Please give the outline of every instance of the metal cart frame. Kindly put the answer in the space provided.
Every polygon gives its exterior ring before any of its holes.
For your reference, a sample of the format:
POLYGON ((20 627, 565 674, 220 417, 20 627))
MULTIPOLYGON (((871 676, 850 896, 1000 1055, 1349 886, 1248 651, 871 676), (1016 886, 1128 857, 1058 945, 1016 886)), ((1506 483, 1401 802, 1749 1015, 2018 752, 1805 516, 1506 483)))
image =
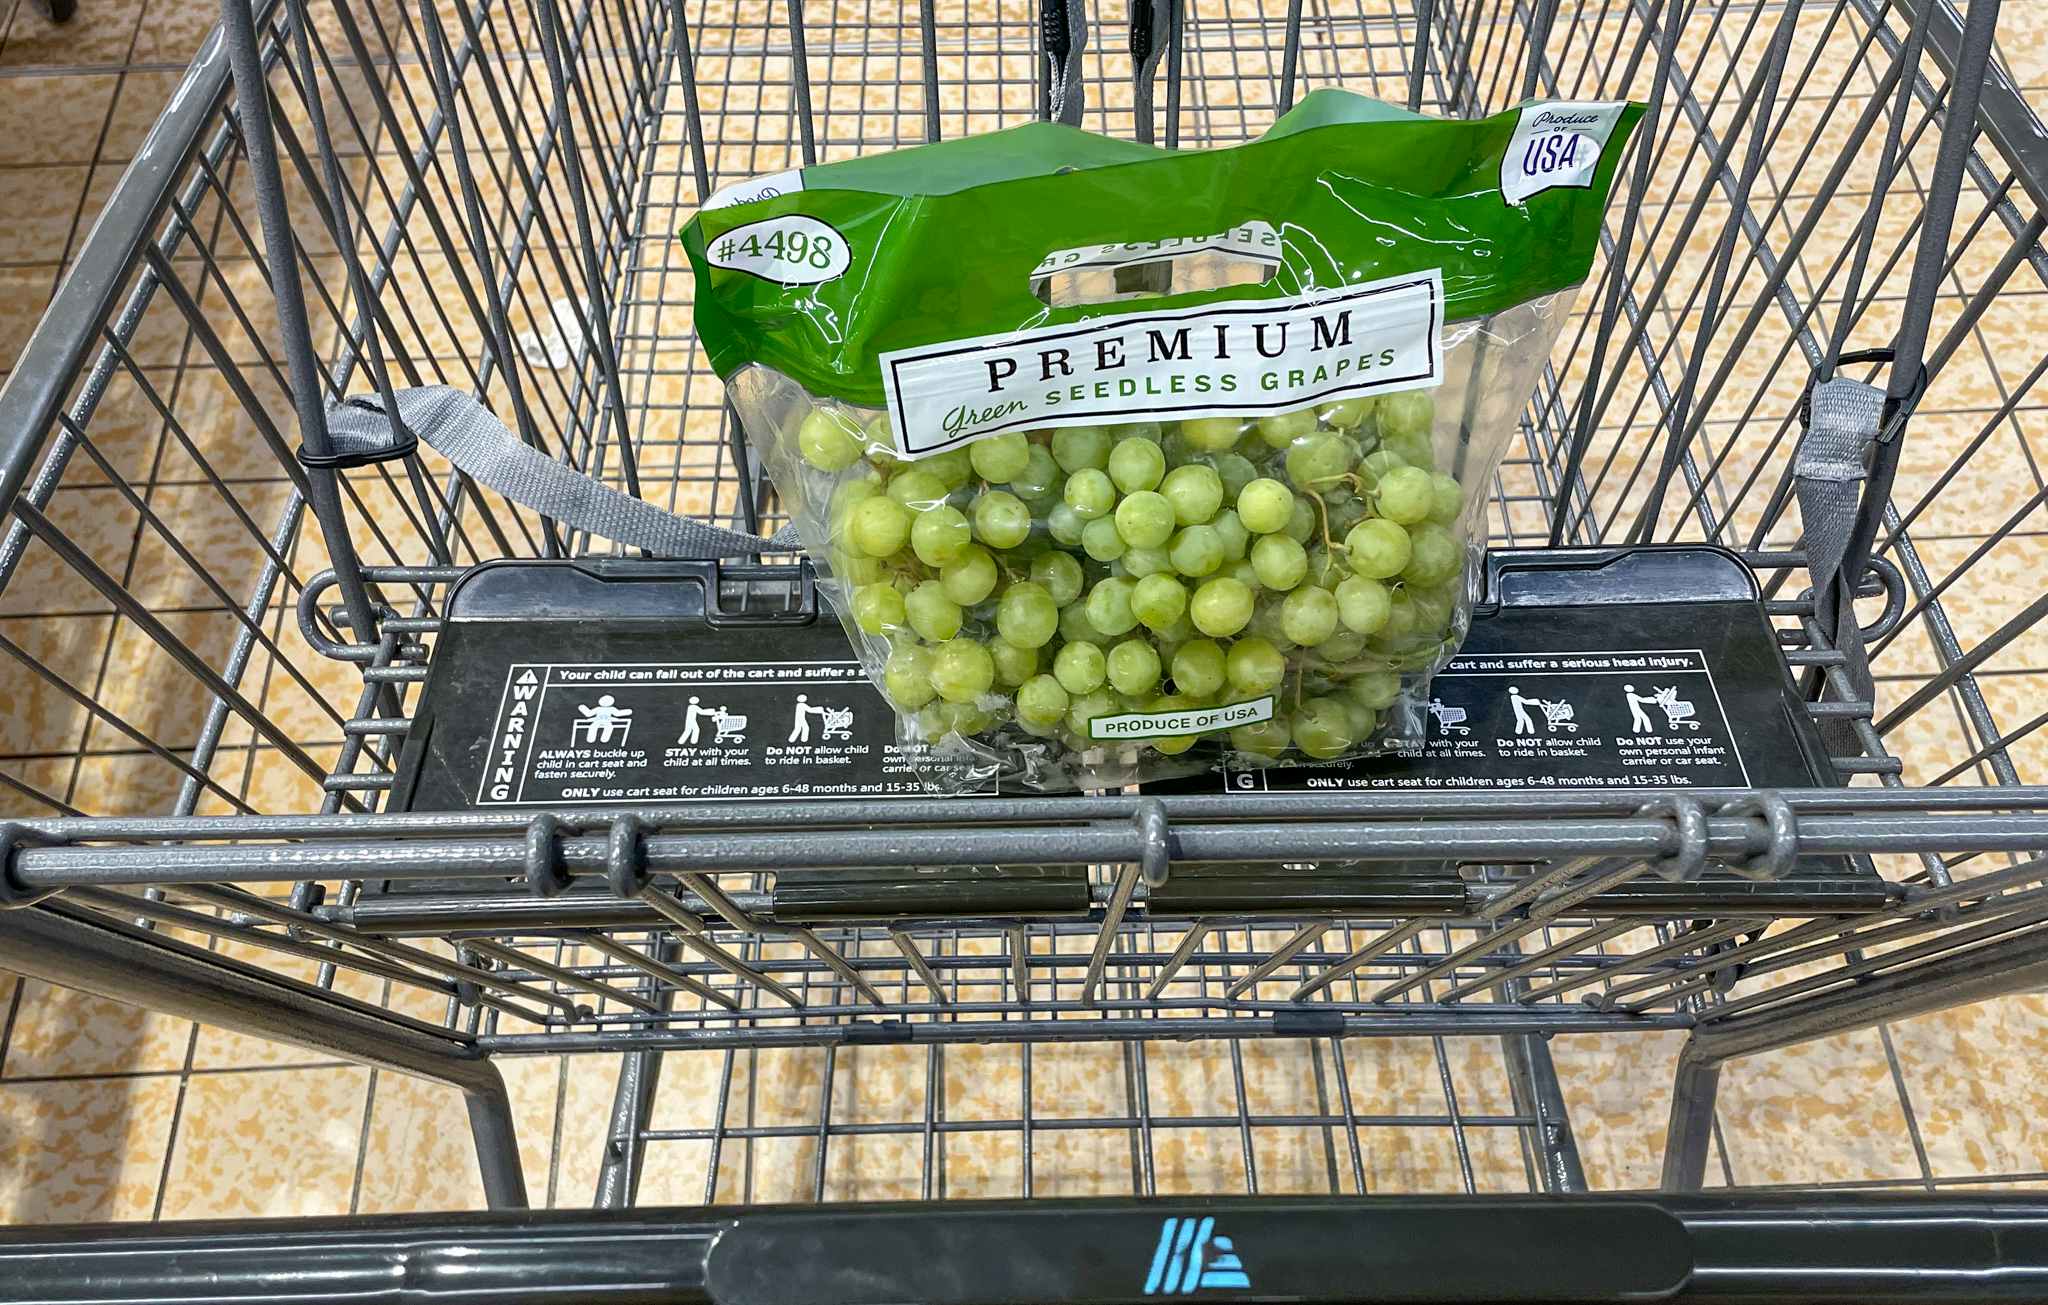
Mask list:
MULTIPOLYGON (((2048 279, 2048 165, 2039 122, 1992 52, 1998 4, 1908 0, 1691 6, 1682 0, 1291 2, 1257 19, 1212 15, 1191 0, 1140 0, 1125 18, 1069 0, 957 21, 932 1, 854 19, 798 0, 480 0, 443 6, 225 0, 221 24, 118 189, 0 397, 0 596, 46 566, 149 646, 157 669, 203 706, 184 735, 162 738, 12 639, 17 673, 89 717, 62 786, 0 770, 22 813, 0 835, 0 965, 51 981, 445 1083, 465 1092, 490 1204, 527 1200, 497 1055, 624 1051, 598 1205, 631 1205, 652 1143, 709 1143, 705 1210, 654 1226, 629 1215, 97 1233, 94 1250, 167 1299, 237 1299, 318 1246, 336 1299, 402 1271, 428 1299, 435 1255, 483 1256, 496 1297, 574 1288, 586 1299, 828 1297, 867 1271, 879 1296, 1135 1298, 1141 1283, 1036 1270, 1177 1219, 1289 1220, 1288 1246, 1425 1217, 1454 1232, 1554 1208, 1572 1245, 1640 1235, 1657 1253, 1574 1282, 1579 1293, 1814 1293, 1835 1273, 1924 1254, 1923 1289, 2040 1288, 2031 1205, 1740 1200, 1181 1204, 947 1206, 945 1269, 1014 1250, 1016 1279, 893 1278, 851 1248, 904 1236, 900 1208, 815 1215, 721 1210, 719 1147, 812 1132, 817 1198, 835 1137, 921 1135, 925 1200, 947 1197, 942 1139, 990 1127, 1022 1134, 1025 1197, 1034 1129, 1103 1129, 1130 1138, 1132 1191, 1153 1195, 1155 1129, 1237 1129, 1247 1191, 1258 1191, 1253 1131, 1274 1124, 1321 1131, 1334 1191, 1364 1191, 1347 1040, 1496 1036, 1513 1109, 1481 1120, 1444 1091, 1468 1189, 1467 1127, 1510 1130, 1531 1189, 1566 1198, 1587 1188, 1545 1039, 1558 1033, 1684 1030, 1662 1187, 1696 1192, 1712 1159, 1716 1081, 1727 1059, 2029 988, 2048 978, 2048 789, 2023 785, 2018 753, 2047 718, 1999 721, 1985 688, 2048 608, 2032 596, 1983 637, 1961 637, 1943 597, 2048 498, 2043 488, 1944 575, 1914 543, 1933 503, 2020 407, 2048 364, 2036 359, 1963 453, 1914 496, 1897 489, 1912 422, 2023 278, 2048 279), (719 178, 1042 115, 1181 145, 1246 138, 1311 84, 1361 63, 1370 89, 1428 111, 1471 114, 1529 96, 1639 95, 1650 104, 1595 274, 1493 491, 1493 538, 1518 545, 1725 541, 1752 566, 1844 785, 1810 790, 989 799, 415 814, 378 812, 453 580, 493 556, 578 556, 591 541, 496 498, 420 450, 388 462, 336 458, 325 414, 343 396, 438 381, 479 392, 532 444, 628 490, 760 530, 776 512, 687 334, 687 275, 666 236, 719 178), (843 1047, 925 1046, 935 1082, 948 1046, 1021 1045, 1025 1101, 1015 1118, 865 1124, 829 1119, 831 1059, 843 1047), (1876 382, 1885 401, 1859 478, 1803 462, 1802 402, 1770 406, 1779 370, 1876 382), (1116 1118, 1046 1121, 1032 1111, 1029 1047, 1076 1040, 1120 1045, 1130 1108, 1116 1118), (816 1121, 765 1126, 725 1116, 736 1054, 823 1047, 827 1089, 816 1121), (1235 1116, 1165 1119, 1146 1104, 1146 1047, 1198 1038, 1226 1047, 1239 1085, 1235 1116), (1317 906, 1315 865, 1397 862, 1427 854, 1469 868, 1428 913, 1394 898, 1317 906), (1245 1104, 1242 1045, 1272 1038, 1316 1046, 1318 1110, 1269 1116, 1245 1104), (78 776, 97 736, 174 779, 161 810, 89 815, 78 776), (186 541, 153 492, 166 458, 257 550, 253 579, 186 541), (663 1131, 649 1116, 665 1051, 724 1053, 717 1122, 663 1131), (1884 873, 1883 897, 1851 908, 1769 894, 1799 855, 1849 857, 1884 873), (902 904, 882 870, 996 865, 1089 867, 1053 896, 1000 874, 902 904), (52 508, 91 476, 154 552, 109 560, 52 508), (1888 739, 1945 711, 1964 740, 1949 771, 1911 787, 1888 739), (180 387, 194 367, 222 384, 247 433, 231 450, 194 438, 180 387), (98 439, 115 402, 143 401, 161 428, 147 479, 98 439), (1204 908, 1164 886, 1250 864, 1261 908, 1204 908), (148 600, 170 574, 233 637, 207 645, 148 600), (719 1277, 719 1250, 786 1273, 792 1243, 811 1248, 808 1277, 719 1277), (270 705, 282 685, 325 713, 318 747, 270 705), (317 799, 257 800, 262 767, 307 777, 317 799), (784 882, 792 867, 870 872, 821 893, 784 882), (1838 82, 1813 85, 1825 50, 1854 47, 1838 82), (378 886, 427 879, 465 889, 393 896, 378 886), (654 1279, 620 1245, 679 1259, 654 1279), (1666 903, 1638 890, 1669 878, 1698 892, 1666 903), (1817 1248, 1813 1220, 1856 1233, 1817 1248), (343 700, 328 665, 360 675, 343 700)), ((54 1253, 96 1278, 73 1234, 0 1235, 0 1299, 53 1290, 16 1271, 54 1253)), ((738 601, 784 600, 736 570, 738 601)))

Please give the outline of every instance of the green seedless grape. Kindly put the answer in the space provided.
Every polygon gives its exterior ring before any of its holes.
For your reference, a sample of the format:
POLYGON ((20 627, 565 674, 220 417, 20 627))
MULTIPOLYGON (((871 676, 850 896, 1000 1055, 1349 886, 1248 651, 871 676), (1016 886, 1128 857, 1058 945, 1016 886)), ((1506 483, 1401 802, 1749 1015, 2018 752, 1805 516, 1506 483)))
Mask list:
POLYGON ((1214 465, 1224 489, 1224 503, 1234 504, 1245 486, 1258 477, 1258 470, 1250 460, 1237 453, 1227 453, 1217 458, 1214 465))
POLYGON ((1352 460, 1349 448, 1341 437, 1327 432, 1312 432, 1294 440, 1284 459, 1285 470, 1295 486, 1303 488, 1317 488, 1335 481, 1350 469, 1352 460))
POLYGON ((1028 452, 1026 469, 1009 482, 1013 491, 1028 501, 1044 499, 1054 494, 1062 481, 1064 474, 1051 452, 1041 445, 1031 444, 1028 452))
POLYGON ((1307 576, 1308 561, 1306 552, 1301 544, 1283 534, 1267 534, 1260 537, 1251 550, 1250 563, 1261 586, 1276 591, 1292 590, 1307 576))
POLYGON ((798 430, 798 447, 802 458, 813 467, 826 472, 838 472, 858 461, 862 454, 861 444, 855 432, 833 413, 823 409, 815 409, 805 417, 798 430))
POLYGON ((1418 389, 1379 396, 1375 414, 1380 434, 1384 439, 1419 433, 1428 434, 1434 425, 1435 403, 1428 393, 1418 389))
POLYGON ((1224 562, 1224 545, 1214 526, 1200 524, 1186 527, 1174 536, 1168 546, 1168 555, 1174 567, 1180 574, 1190 577, 1205 577, 1215 572, 1224 562))
POLYGON ((973 544, 973 531, 965 514, 950 506, 942 505, 919 515, 913 524, 911 540, 914 553, 920 561, 931 567, 942 567, 962 558, 973 544))
POLYGON ((1123 577, 1109 577, 1097 582, 1090 590, 1086 602, 1087 620, 1098 630, 1108 636, 1115 637, 1126 633, 1137 625, 1137 619, 1131 609, 1131 597, 1135 583, 1123 577))
POLYGON ((1401 684, 1399 675, 1390 671, 1369 671, 1356 675, 1348 681, 1345 687, 1348 696, 1362 705, 1377 711, 1390 707, 1400 694, 1401 684))
POLYGON ((1059 608, 1047 588, 1032 581, 1017 581, 1005 588, 997 605, 996 624, 1002 638, 1020 647, 1033 649, 1042 647, 1051 641, 1059 627, 1059 608))
POLYGON ((1269 447, 1277 450, 1290 448, 1294 441, 1313 432, 1318 421, 1314 410, 1305 409, 1289 413, 1268 415, 1259 418, 1257 424, 1261 440, 1269 447))
POLYGON ((1092 692, 1079 693, 1067 709, 1067 726, 1081 742, 1081 748, 1093 748, 1097 745, 1087 738, 1087 724, 1100 715, 1109 715, 1116 710, 1116 701, 1102 687, 1092 692))
POLYGON ((1435 472, 1431 474, 1432 490, 1432 504, 1428 519, 1434 523, 1447 526, 1453 524, 1460 514, 1463 504, 1462 488, 1455 478, 1441 472, 1435 472))
POLYGON ((1094 627, 1087 616, 1085 600, 1078 600, 1061 609, 1058 634, 1062 641, 1068 643, 1084 642, 1101 644, 1109 641, 1109 636, 1094 627))
POLYGON ((1070 695, 1052 674, 1038 674, 1019 687, 1016 699, 1016 710, 1019 718, 1028 724, 1047 726, 1059 723, 1070 707, 1070 695))
POLYGON ((986 549, 976 546, 970 548, 961 559, 942 569, 939 582, 945 596, 963 607, 971 607, 985 600, 994 589, 999 573, 993 558, 986 549))
POLYGON ((980 540, 993 548, 1008 549, 1022 544, 1029 536, 1031 528, 1031 512, 1023 501, 1007 491, 991 490, 980 495, 973 503, 973 531, 980 540))
POLYGON ((960 630, 963 620, 962 607, 946 596, 940 582, 927 580, 918 584, 905 598, 906 614, 911 628, 922 638, 936 643, 954 638, 960 630))
POLYGON ((1227 659, 1222 647, 1212 639, 1202 638, 1189 641, 1176 651, 1171 661, 1171 672, 1176 692, 1198 701, 1209 699, 1223 687, 1227 679, 1227 659))
POLYGON ((1434 489, 1428 472, 1411 464, 1391 469, 1380 477, 1376 497, 1376 509, 1380 516, 1404 526, 1417 525, 1425 520, 1434 502, 1434 489))
POLYGON ((1340 604, 1340 626, 1332 635, 1314 649, 1314 656, 1321 662, 1333 665, 1340 665, 1350 662, 1364 651, 1367 638, 1342 626, 1340 604))
POLYGON ((974 701, 963 702, 942 702, 936 705, 937 717, 941 728, 940 738, 950 733, 964 736, 978 734, 994 725, 994 715, 974 701))
POLYGON ((1319 760, 1334 759, 1351 750, 1362 737, 1355 729, 1351 712, 1345 703, 1335 698, 1321 697, 1307 701, 1295 714, 1292 733, 1295 745, 1304 753, 1319 760))
POLYGON ((1174 509, 1163 495, 1149 490, 1141 490, 1131 494, 1116 506, 1114 518, 1118 531, 1128 545, 1134 548, 1157 548, 1165 545, 1172 534, 1176 521, 1174 509))
POLYGON ((904 467, 888 480, 886 492, 889 498, 900 505, 913 511, 923 511, 944 503, 949 492, 944 482, 926 465, 904 467))
POLYGON ((1089 557, 1099 562, 1113 562, 1123 556, 1127 547, 1113 518, 1105 516, 1088 522, 1082 532, 1082 547, 1089 557))
POLYGON ((1409 531, 1411 554, 1408 564, 1401 573, 1403 579, 1413 585, 1426 586, 1438 585, 1456 575, 1463 561, 1463 547, 1445 527, 1432 523, 1414 525, 1409 531))
POLYGON ((1157 686, 1161 671, 1161 663, 1158 653, 1142 638, 1130 638, 1117 644, 1107 653, 1106 668, 1108 681, 1118 693, 1132 697, 1151 693, 1157 686))
POLYGON ((1250 533, 1243 525, 1234 509, 1225 509, 1217 514, 1210 524, 1216 532, 1224 550, 1224 558, 1226 562, 1239 560, 1245 558, 1250 543, 1250 533))
POLYGON ((1063 645, 1055 659, 1053 673, 1067 693, 1075 695, 1086 694, 1100 687, 1106 679, 1106 657, 1098 645, 1091 642, 1074 642, 1063 645))
POLYGON ((1381 479, 1391 472, 1408 465, 1400 455, 1385 447, 1381 447, 1363 458, 1360 463, 1360 474, 1367 486, 1377 489, 1381 479))
POLYGON ((1064 503, 1085 521, 1093 521, 1107 515, 1115 507, 1117 496, 1115 486, 1106 472, 1098 469, 1087 468, 1070 475, 1063 490, 1064 503))
POLYGON ((964 448, 956 448, 926 457, 918 465, 939 479, 949 492, 966 486, 973 477, 973 469, 969 452, 964 448))
POLYGON ((1246 484, 1236 497, 1236 509, 1240 522, 1252 533, 1262 535, 1278 533, 1284 530, 1292 516, 1295 500, 1293 493, 1280 481, 1262 477, 1246 484))
POLYGON ((1426 431, 1383 436, 1382 447, 1398 455, 1410 466, 1426 472, 1432 472, 1436 463, 1430 434, 1426 431))
POLYGON ((884 687, 895 706, 906 711, 916 711, 934 699, 936 691, 931 682, 931 653, 923 646, 907 641, 898 641, 893 644, 884 666, 883 679, 884 687))
POLYGON ((1266 761, 1278 761, 1291 747, 1291 724, 1288 718, 1277 716, 1268 720, 1240 726, 1229 732, 1230 743, 1235 749, 1254 758, 1266 761))
POLYGON ((1234 448, 1242 433, 1244 423, 1239 418, 1223 416, 1184 420, 1180 427, 1180 436, 1191 448, 1206 452, 1222 452, 1234 448))
POLYGON ((1155 490, 1167 472, 1164 452, 1155 441, 1134 436, 1120 440, 1111 451, 1107 466, 1108 473, 1116 488, 1126 494, 1155 490))
POLYGON ((1281 605, 1281 627, 1287 638, 1293 643, 1312 648, 1326 640, 1335 631, 1338 620, 1337 602, 1329 591, 1316 586, 1303 586, 1287 594, 1281 605))
POLYGON ((1307 499, 1296 495, 1286 524, 1281 531, 1298 542, 1306 544, 1317 532, 1318 517, 1315 509, 1307 499))
POLYGON ((1455 595, 1450 587, 1425 587, 1411 583, 1403 588, 1415 610, 1417 635, 1437 638, 1450 629, 1454 615, 1455 595))
POLYGON ((1177 523, 1184 526, 1207 523, 1217 514, 1222 502, 1222 484, 1220 476, 1213 468, 1196 462, 1171 469, 1163 479, 1159 491, 1172 507, 1177 523))
POLYGON ((1315 413, 1323 423, 1333 428, 1350 431, 1358 428, 1373 411, 1374 399, 1368 396, 1325 403, 1318 406, 1315 413))
POLYGON ((857 627, 868 635, 882 635, 886 630, 904 627, 907 619, 903 595, 891 585, 884 583, 867 583, 855 590, 851 600, 852 613, 857 627))
POLYGON ((1030 463, 1030 442, 1022 432, 1010 432, 986 438, 967 447, 973 472, 984 480, 996 484, 1006 483, 1025 473, 1030 463))
POLYGON ((1051 510, 1046 519, 1048 530, 1054 540, 1066 547, 1076 547, 1080 544, 1081 534, 1087 522, 1068 504, 1061 502, 1051 510))
POLYGON ((848 540, 856 551, 872 558, 890 557, 902 551, 908 541, 912 522, 912 513, 890 497, 873 497, 857 503, 848 517, 848 540))
POLYGON ((1345 540, 1346 555, 1352 570, 1361 576, 1373 579, 1387 579, 1400 574, 1410 561, 1412 549, 1408 532, 1401 526, 1391 521, 1375 518, 1361 522, 1350 531, 1345 540))
POLYGON ((1239 559, 1225 565, 1218 574, 1236 581, 1252 589, 1262 587, 1256 569, 1248 559, 1239 559))
POLYGON ((1339 701, 1346 708, 1355 740, 1363 740, 1370 736, 1378 722, 1377 713, 1370 708, 1358 703, 1352 698, 1326 698, 1325 701, 1339 701))
POLYGON ((1052 441, 1052 454, 1059 467, 1070 475, 1086 469, 1102 469, 1106 467, 1110 446, 1110 435, 1103 428, 1091 426, 1074 426, 1055 431, 1052 441))
POLYGON ((1135 580, 1131 594, 1130 605, 1134 614, 1150 630, 1162 632, 1181 619, 1188 605, 1187 591, 1179 580, 1168 574, 1154 573, 1135 580))
POLYGON ((1277 688, 1285 677, 1287 666, 1285 656, 1270 640, 1255 635, 1235 640, 1226 654, 1226 675, 1231 688, 1248 695, 1262 694, 1277 688))
POLYGON ((1161 547, 1128 547, 1119 562, 1126 576, 1136 579, 1162 574, 1170 574, 1173 569, 1171 561, 1165 549, 1161 547))
POLYGON ((1084 573, 1080 563, 1069 554, 1051 550, 1032 562, 1030 579, 1045 588, 1058 606, 1064 608, 1079 596, 1084 582, 1084 573))
POLYGON ((879 560, 844 548, 833 548, 830 557, 831 573, 852 587, 878 582, 885 578, 885 568, 879 560))
POLYGON ((1032 678, 1038 671, 1039 655, 1037 649, 1021 647, 1001 638, 996 638, 987 645, 996 670, 997 682, 1005 687, 1018 687, 1032 678))
POLYGON ((991 689, 995 674, 993 659, 985 648, 969 639, 952 639, 942 644, 932 656, 931 671, 932 685, 942 699, 950 703, 971 703, 991 689))
POLYGON ((1412 597, 1404 588, 1393 592, 1387 622, 1376 638, 1376 645, 1394 648, 1404 648, 1417 632, 1419 615, 1412 597))
POLYGON ((1188 610, 1191 621, 1202 633, 1218 638, 1234 636, 1248 624, 1255 610, 1252 590, 1240 581, 1225 577, 1218 577, 1207 582, 1197 589, 1190 601, 1188 610))
POLYGON ((1361 635, 1373 635, 1385 627, 1391 607, 1391 592, 1380 581, 1353 575, 1342 580, 1334 590, 1340 620, 1346 629, 1361 635))

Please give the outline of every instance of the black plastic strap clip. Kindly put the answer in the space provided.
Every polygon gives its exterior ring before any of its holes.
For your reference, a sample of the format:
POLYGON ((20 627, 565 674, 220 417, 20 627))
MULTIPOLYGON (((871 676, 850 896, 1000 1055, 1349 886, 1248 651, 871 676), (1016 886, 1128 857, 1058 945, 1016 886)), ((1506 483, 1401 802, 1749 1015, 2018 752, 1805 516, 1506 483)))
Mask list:
POLYGON ((345 399, 340 406, 358 409, 384 419, 379 431, 374 423, 355 421, 329 424, 328 436, 332 451, 326 454, 311 454, 302 443, 296 451, 296 458, 305 467, 315 469, 348 469, 402 459, 415 453, 419 444, 416 435, 398 419, 385 412, 376 396, 362 395, 345 399))

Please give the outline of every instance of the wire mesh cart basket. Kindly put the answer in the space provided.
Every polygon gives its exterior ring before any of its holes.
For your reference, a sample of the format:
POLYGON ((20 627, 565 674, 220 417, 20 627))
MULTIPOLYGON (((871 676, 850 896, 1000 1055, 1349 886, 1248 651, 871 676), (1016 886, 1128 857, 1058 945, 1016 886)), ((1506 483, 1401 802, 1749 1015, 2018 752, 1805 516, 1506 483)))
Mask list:
MULTIPOLYGON (((1938 1174, 1894 1057, 1888 1079, 1917 1167, 1897 1182, 1787 1193, 1742 1167, 1716 1122, 1726 1062, 2025 991, 2048 977, 2048 790, 2026 783, 2041 763, 2042 305, 2048 302, 2048 138, 2022 92, 2036 51, 1995 1, 1562 0, 988 0, 963 7, 882 0, 225 0, 221 22, 120 183, 0 398, 0 642, 13 719, 0 774, 0 967, 461 1089, 491 1214, 22 1232, 0 1236, 0 1299, 1116 1300, 1185 1293, 1296 1299, 2025 1296, 2048 1292, 2047 1206, 2016 1193, 2044 1178, 2026 1164, 1938 1174), (422 446, 376 461, 336 453, 333 405, 435 383, 471 392, 546 455, 673 511, 764 534, 782 522, 691 332, 689 268, 673 233, 720 185, 801 165, 1048 118, 1175 148, 1247 141, 1310 89, 1334 84, 1441 116, 1480 116, 1532 97, 1645 103, 1594 266, 1487 504, 1493 600, 1557 603, 1546 567, 1634 576, 1631 601, 1733 603, 1764 633, 1749 659, 1796 719, 1798 778, 1736 784, 1285 791, 1274 785, 1062 796, 421 804, 409 789, 425 691, 482 579, 529 558, 604 579, 641 561, 496 496, 422 446), (531 1213, 502 1060, 591 1053, 621 1058, 591 1212, 531 1213), (1621 1056, 1662 1048, 1662 1164, 1622 1193, 1593 1193, 1552 1051, 1559 1037, 1621 1056), (1456 1197, 1390 1197, 1375 1138, 1435 1133, 1456 1197), (1373 1055, 1416 1047, 1430 1097, 1392 1099, 1373 1055), (1823 406, 1848 394, 1867 418, 1843 457, 1823 406), (886 1102, 835 1089, 886 1062, 886 1102), (687 1119, 655 1107, 661 1084, 686 1086, 687 1119)), ((674 570, 712 612, 779 619, 814 599, 797 567, 738 562, 674 570)), ((1704 737, 1742 713, 1702 692, 1635 693, 1626 702, 1655 728, 1704 737)), ((1600 719, 1532 689, 1529 733, 1590 739, 1600 719)), ((1431 733, 1475 738, 1487 723, 1445 689, 1431 733)), ((1683 646, 1734 618, 1706 606, 1672 619, 1683 646)))

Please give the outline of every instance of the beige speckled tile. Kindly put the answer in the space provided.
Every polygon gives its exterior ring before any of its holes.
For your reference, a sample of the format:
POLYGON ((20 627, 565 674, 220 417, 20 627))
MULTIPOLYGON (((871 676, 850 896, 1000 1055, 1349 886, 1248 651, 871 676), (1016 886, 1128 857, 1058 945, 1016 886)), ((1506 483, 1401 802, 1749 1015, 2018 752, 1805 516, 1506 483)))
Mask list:
POLYGON ((7 1078, 59 1075, 96 1075, 175 1070, 183 1064, 193 1027, 189 1022, 30 979, 24 986, 6 1052, 4 1071, 7 1078))
POLYGON ((150 1218, 171 1134, 178 1095, 177 1079, 169 1076, 0 1085, 0 1219, 9 1224, 93 1222, 150 1218))
POLYGON ((1906 1178, 1918 1172, 1877 1032, 1864 1030, 1729 1063, 1722 1072, 1718 1110, 1736 1183, 1748 1185, 1906 1178))
POLYGON ((74 75, 31 74, 0 79, 0 165, 90 163, 97 148, 112 101, 117 77, 110 74, 74 75))
POLYGON ((365 1149, 357 1211, 365 1213, 476 1209, 484 1207, 482 1186, 462 1093, 457 1089, 390 1072, 378 1073, 370 1109, 368 1143, 365 1149))
POLYGON ((2048 1109, 2037 1068, 2048 1053, 2048 998, 2029 993, 1894 1024, 1893 1039, 1933 1171, 1939 1177, 2048 1170, 2048 1109))
POLYGON ((163 1218, 264 1217, 346 1213, 353 1189, 370 1070, 351 1068, 275 1070, 195 1075, 190 1083, 163 1195, 163 1218))

